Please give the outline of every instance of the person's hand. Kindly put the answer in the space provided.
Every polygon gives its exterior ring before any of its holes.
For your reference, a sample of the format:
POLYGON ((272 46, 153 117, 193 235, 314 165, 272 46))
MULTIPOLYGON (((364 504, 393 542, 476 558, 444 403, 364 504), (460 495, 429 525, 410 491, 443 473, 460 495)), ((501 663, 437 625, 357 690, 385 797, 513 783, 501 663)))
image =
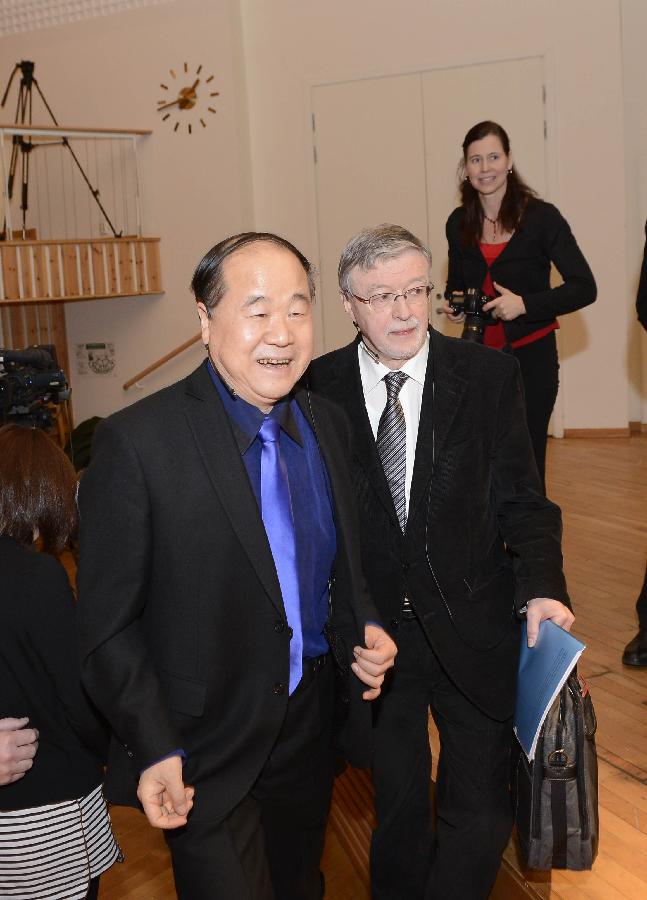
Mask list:
POLYGON ((510 321, 527 312, 522 297, 513 293, 497 283, 493 282, 495 289, 501 295, 483 305, 483 312, 490 312, 495 319, 499 319, 505 321, 510 321))
POLYGON ((38 747, 38 738, 39 734, 36 729, 25 727, 30 719, 26 717, 18 718, 10 717, 0 718, 0 786, 12 783, 20 779, 32 766, 38 747))
POLYGON ((465 318, 465 314, 463 313, 454 314, 453 310, 446 299, 437 310, 438 313, 444 313, 451 322, 456 323, 462 323, 465 318))
POLYGON ((545 598, 536 598, 529 601, 526 614, 527 632, 527 643, 529 648, 533 647, 537 639, 541 622, 548 619, 569 632, 575 618, 572 612, 561 601, 545 598))
POLYGON ((380 694, 385 672, 393 666, 397 648, 390 636, 382 628, 368 623, 365 627, 365 647, 356 646, 353 651, 355 656, 355 662, 350 666, 357 677, 370 688, 362 694, 364 700, 374 700, 380 694))
POLYGON ((163 829, 173 829, 186 824, 188 814, 193 805, 194 787, 185 787, 182 776, 182 758, 176 755, 156 763, 143 771, 140 777, 137 794, 146 815, 151 825, 163 829))

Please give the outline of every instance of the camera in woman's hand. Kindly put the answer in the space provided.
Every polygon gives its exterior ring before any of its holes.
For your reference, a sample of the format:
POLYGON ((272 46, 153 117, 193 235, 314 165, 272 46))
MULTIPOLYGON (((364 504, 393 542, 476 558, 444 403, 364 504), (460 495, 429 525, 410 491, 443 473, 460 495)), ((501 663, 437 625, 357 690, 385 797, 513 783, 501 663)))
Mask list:
POLYGON ((454 292, 446 299, 454 315, 465 314, 465 322, 461 337, 465 340, 479 343, 483 343, 485 327, 495 321, 489 312, 484 312, 483 307, 491 298, 475 288, 469 288, 463 292, 454 292))

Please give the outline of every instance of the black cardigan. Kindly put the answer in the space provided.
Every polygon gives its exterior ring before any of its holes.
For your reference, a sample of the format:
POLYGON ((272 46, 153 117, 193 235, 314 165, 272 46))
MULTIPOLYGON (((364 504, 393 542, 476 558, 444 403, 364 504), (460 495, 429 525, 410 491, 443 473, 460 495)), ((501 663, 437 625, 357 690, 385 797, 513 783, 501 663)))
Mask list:
POLYGON ((29 725, 39 730, 39 747, 32 767, 21 779, 0 788, 0 810, 14 810, 54 803, 85 796, 102 781, 100 762, 106 740, 81 687, 76 636, 74 600, 65 571, 55 558, 21 545, 7 536, 0 534, 0 717, 30 717, 29 725))
MULTIPOLYGON (((516 231, 491 268, 492 280, 523 298, 526 313, 511 321, 503 323, 508 342, 513 342, 553 323, 557 316, 572 312, 594 302, 597 292, 594 277, 566 221, 554 205, 540 200, 531 200, 516 231), (550 288, 550 275, 551 263, 555 265, 563 280, 563 284, 550 288)), ((463 241, 461 232, 464 209, 460 207, 453 211, 446 223, 446 232, 449 249, 449 265, 446 295, 469 288, 481 289, 487 272, 487 265, 478 246, 467 246, 463 241)))

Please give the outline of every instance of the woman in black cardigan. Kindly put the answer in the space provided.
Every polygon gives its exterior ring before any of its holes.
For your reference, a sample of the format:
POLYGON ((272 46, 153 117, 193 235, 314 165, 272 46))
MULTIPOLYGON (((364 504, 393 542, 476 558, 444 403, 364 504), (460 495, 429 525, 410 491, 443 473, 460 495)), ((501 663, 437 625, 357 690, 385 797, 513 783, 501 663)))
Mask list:
POLYGON ((98 876, 119 857, 103 797, 101 762, 107 741, 103 727, 98 723, 81 687, 76 640, 74 600, 66 573, 53 554, 60 552, 78 523, 75 502, 76 474, 67 457, 39 430, 12 424, 0 428, 0 681, 0 717, 26 718, 39 735, 33 764, 22 777, 13 777, 0 788, 0 897, 64 898, 78 900, 97 896, 98 876), (36 541, 48 552, 37 552, 36 541))
MULTIPOLYGON (((540 474, 544 481, 547 430, 558 389, 558 364, 555 331, 558 327, 557 316, 572 312, 593 302, 596 296, 596 285, 591 271, 577 244, 568 224, 556 207, 537 198, 514 169, 508 135, 500 125, 486 120, 472 127, 463 141, 461 196, 462 205, 453 211, 445 225, 449 249, 449 265, 446 298, 470 288, 476 288, 494 299, 482 307, 494 320, 485 329, 484 344, 513 353, 519 361, 525 388, 527 421, 540 474), (550 288, 551 263, 555 265, 563 280, 561 285, 550 288)), ((447 302, 442 308, 452 321, 462 321, 463 315, 454 315, 447 302)))

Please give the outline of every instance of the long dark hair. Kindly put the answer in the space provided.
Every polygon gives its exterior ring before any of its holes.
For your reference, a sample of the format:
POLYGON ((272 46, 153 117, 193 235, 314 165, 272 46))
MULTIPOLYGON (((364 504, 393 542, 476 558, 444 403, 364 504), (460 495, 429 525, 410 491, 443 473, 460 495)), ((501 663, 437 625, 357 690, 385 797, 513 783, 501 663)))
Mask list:
MULTIPOLYGON (((535 191, 526 184, 513 166, 508 174, 506 191, 501 204, 498 219, 504 231, 511 232, 518 227, 526 207, 537 196, 535 191)), ((462 239, 468 245, 479 245, 483 227, 484 214, 479 194, 471 184, 468 178, 464 178, 460 184, 460 193, 462 205, 465 212, 462 225, 462 239)), ((475 124, 466 134, 462 144, 463 154, 462 169, 467 159, 468 148, 474 142, 491 135, 498 137, 507 157, 510 152, 510 141, 507 133, 498 123, 487 120, 475 124)))

